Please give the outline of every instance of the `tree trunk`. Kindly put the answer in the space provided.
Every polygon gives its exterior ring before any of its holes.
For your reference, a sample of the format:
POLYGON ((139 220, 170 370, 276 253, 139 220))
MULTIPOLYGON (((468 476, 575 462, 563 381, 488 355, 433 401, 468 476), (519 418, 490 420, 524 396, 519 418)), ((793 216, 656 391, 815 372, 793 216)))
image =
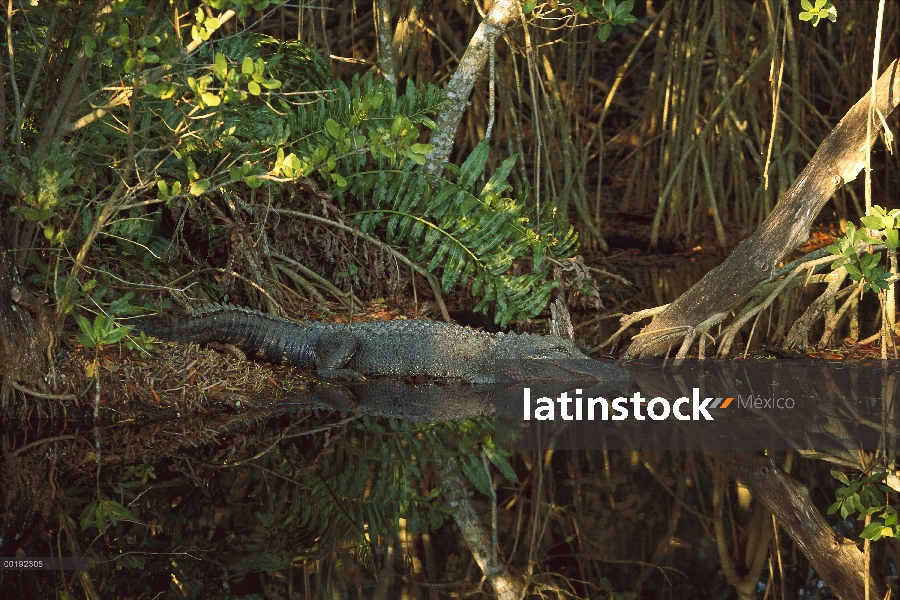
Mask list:
POLYGON ((0 380, 0 405, 5 405, 13 383, 20 383, 32 389, 47 391, 47 386, 44 377, 48 370, 46 352, 50 341, 49 315, 45 306, 29 292, 18 284, 15 255, 9 246, 6 234, 0 226, 0 380))
MULTIPOLYGON (((673 332, 685 331, 720 313, 726 313, 738 305, 755 286, 766 279, 786 256, 809 237, 809 228, 823 206, 840 186, 854 179, 865 164, 867 119, 870 97, 867 91, 822 143, 810 161, 757 231, 739 245, 723 263, 711 271, 699 282, 673 302, 636 337, 626 352, 627 357, 661 355, 669 349, 673 332)), ((895 59, 877 81, 875 110, 886 118, 900 102, 900 67, 895 59)), ((873 128, 873 141, 882 128, 882 120, 876 116, 873 128)))
POLYGON ((453 517, 474 558, 492 587, 498 600, 518 600, 523 597, 523 581, 518 577, 512 575, 504 563, 493 556, 492 542, 489 535, 473 507, 470 493, 461 474, 453 471, 458 470, 458 464, 455 459, 443 459, 435 457, 440 466, 444 498, 447 506, 453 510, 453 517))
POLYGON ((436 122, 437 128, 429 140, 436 150, 426 157, 425 171, 432 175, 439 175, 443 169, 441 163, 447 161, 454 144, 457 130, 476 80, 487 62, 490 50, 509 23, 521 14, 520 3, 516 0, 495 0, 470 41, 456 70, 444 90, 451 103, 449 107, 442 110, 436 122))
MULTIPOLYGON (((776 466, 771 459, 746 452, 726 452, 716 458, 721 458, 733 475, 747 486, 755 497, 776 517, 778 523, 794 540, 823 581, 827 583, 833 593, 844 600, 855 600, 864 598, 867 575, 864 563, 864 556, 853 541, 844 538, 835 533, 815 507, 806 488, 776 466)), ((870 598, 884 598, 885 590, 869 577, 870 598)))

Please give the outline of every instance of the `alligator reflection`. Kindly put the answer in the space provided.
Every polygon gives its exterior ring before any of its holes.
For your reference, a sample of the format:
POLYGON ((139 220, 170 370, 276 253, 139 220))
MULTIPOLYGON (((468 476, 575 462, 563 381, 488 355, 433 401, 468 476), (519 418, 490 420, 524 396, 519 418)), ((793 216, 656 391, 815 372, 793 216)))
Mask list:
MULTIPOLYGON (((681 482, 673 510, 685 502, 703 503, 704 486, 717 481, 684 452, 663 460, 649 450, 786 448, 850 468, 859 467, 859 450, 896 447, 898 424, 895 404, 898 364, 835 365, 818 362, 747 362, 691 364, 678 369, 656 365, 629 365, 634 381, 598 385, 594 382, 477 385, 372 381, 316 387, 276 409, 212 415, 170 422, 99 427, 74 422, 5 423, 2 433, 0 556, 89 556, 93 566, 87 574, 0 571, 6 597, 46 597, 77 586, 89 597, 150 597, 165 592, 191 598, 252 595, 344 598, 385 596, 374 575, 393 560, 396 540, 431 531, 402 552, 429 563, 427 571, 409 572, 408 579, 472 592, 479 578, 466 569, 472 558, 451 527, 442 527, 450 513, 441 495, 438 472, 454 460, 484 499, 503 492, 509 505, 502 511, 500 543, 513 551, 510 565, 523 572, 529 559, 513 542, 532 519, 515 519, 515 504, 529 502, 520 488, 492 491, 487 460, 510 481, 533 465, 534 452, 511 454, 497 448, 496 439, 506 440, 508 448, 629 450, 618 454, 583 452, 557 454, 581 458, 557 467, 559 492, 568 497, 595 484, 597 499, 621 493, 610 474, 629 455, 659 472, 670 461, 675 473, 691 472, 689 492, 681 482), (606 398, 609 420, 601 421, 602 403, 594 403, 595 422, 575 421, 578 397, 585 417, 588 399, 606 398), (672 419, 679 398, 681 416, 693 415, 695 396, 715 420, 672 419), (537 419, 540 398, 550 398, 554 420, 537 419), (615 398, 622 398, 630 418, 613 421, 615 398), (643 421, 633 418, 635 394, 641 394, 643 421), (659 421, 646 416, 663 414, 663 404, 653 399, 667 399, 670 417, 659 421), (533 410, 526 423, 524 387, 528 387, 533 410), (792 398, 792 408, 777 408, 777 398, 792 398), (567 492, 566 476, 577 484, 567 492)), ((579 517, 597 539, 573 541, 588 560, 649 561, 642 552, 664 536, 672 516, 640 523, 641 534, 614 532, 629 520, 619 512, 636 501, 634 482, 628 500, 611 509, 586 497, 576 502, 579 517)), ((649 590, 657 586, 671 597, 708 596, 718 580, 716 560, 694 560, 705 548, 699 520, 680 533, 692 558, 672 559, 685 577, 671 573, 664 577, 613 566, 602 572, 620 589, 633 589, 637 576, 649 590), (700 595, 697 581, 712 586, 700 595)), ((556 558, 549 540, 542 551, 543 568, 577 579, 582 558, 556 558)), ((639 510, 659 510, 666 493, 645 491, 651 503, 639 510)), ((565 535, 565 520, 548 526, 551 535, 565 535)))
POLYGON ((345 410, 354 405, 364 414, 418 421, 448 421, 487 415, 498 418, 497 429, 514 435, 500 437, 517 449, 539 449, 539 438, 529 437, 528 430, 544 431, 535 425, 550 424, 556 450, 794 450, 806 455, 829 451, 836 460, 857 464, 857 450, 875 451, 884 446, 885 436, 896 436, 899 424, 894 392, 898 380, 899 362, 769 361, 687 362, 677 368, 661 363, 631 364, 628 368, 635 381, 598 384, 592 381, 538 382, 509 381, 492 385, 446 384, 415 385, 397 381, 363 382, 315 393, 316 397, 332 408, 345 410))

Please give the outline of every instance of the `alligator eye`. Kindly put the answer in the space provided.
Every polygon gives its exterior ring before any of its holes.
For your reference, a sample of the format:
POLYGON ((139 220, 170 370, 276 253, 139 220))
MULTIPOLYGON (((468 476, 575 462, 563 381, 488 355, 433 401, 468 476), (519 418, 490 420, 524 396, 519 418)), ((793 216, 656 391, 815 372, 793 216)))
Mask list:
POLYGON ((554 347, 553 350, 563 353, 569 353, 569 349, 565 347, 557 346, 558 347, 554 347))

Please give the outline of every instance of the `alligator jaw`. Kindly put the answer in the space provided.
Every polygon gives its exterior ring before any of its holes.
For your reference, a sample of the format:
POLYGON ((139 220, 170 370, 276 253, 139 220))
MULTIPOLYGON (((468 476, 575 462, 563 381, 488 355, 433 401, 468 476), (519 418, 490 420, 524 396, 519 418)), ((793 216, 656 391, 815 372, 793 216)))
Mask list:
POLYGON ((627 370, 612 363, 602 362, 587 358, 572 359, 540 358, 532 360, 502 360, 497 362, 497 373, 499 381, 512 382, 583 382, 587 384, 602 382, 615 382, 628 383, 633 379, 627 370))

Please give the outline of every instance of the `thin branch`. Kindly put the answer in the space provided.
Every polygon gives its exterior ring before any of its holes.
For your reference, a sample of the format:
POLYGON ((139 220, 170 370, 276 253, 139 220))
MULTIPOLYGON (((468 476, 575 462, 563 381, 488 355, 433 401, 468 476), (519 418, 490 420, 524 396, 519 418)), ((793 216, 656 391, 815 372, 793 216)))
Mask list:
POLYGON ((449 312, 444 302, 439 283, 434 275, 412 261, 404 255, 383 242, 345 224, 307 213, 287 209, 271 208, 273 213, 302 218, 319 222, 351 233, 363 239, 390 254, 397 260, 405 264, 422 276, 426 278, 435 295, 435 300, 438 304, 443 319, 447 322, 452 322, 449 312))
POLYGON ((6 25, 7 43, 7 47, 9 59, 9 70, 10 86, 13 92, 16 117, 16 125, 11 135, 11 140, 17 149, 20 139, 18 133, 20 129, 23 116, 19 93, 15 75, 15 63, 14 56, 12 20, 13 14, 13 0, 8 0, 6 25))

